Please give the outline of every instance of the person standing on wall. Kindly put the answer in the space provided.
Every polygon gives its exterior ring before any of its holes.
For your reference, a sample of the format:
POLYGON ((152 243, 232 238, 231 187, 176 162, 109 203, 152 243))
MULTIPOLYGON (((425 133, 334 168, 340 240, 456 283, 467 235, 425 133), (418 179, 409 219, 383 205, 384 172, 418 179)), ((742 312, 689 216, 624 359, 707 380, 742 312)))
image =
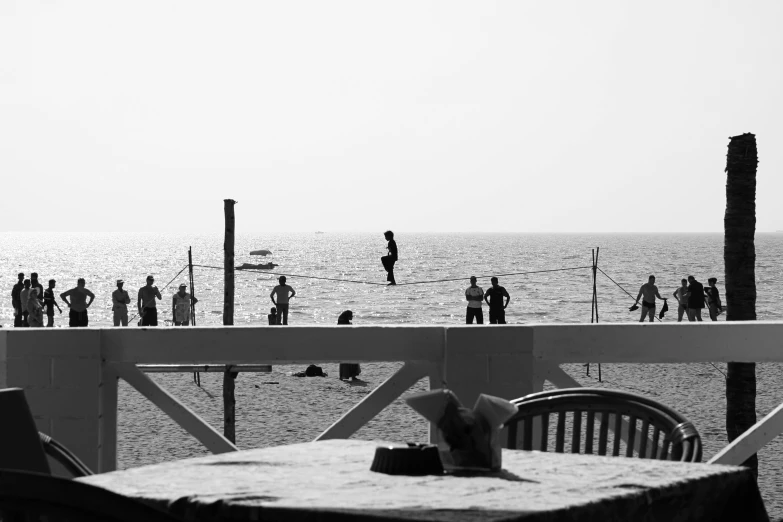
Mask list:
POLYGON ((290 298, 293 298, 296 294, 295 290, 290 286, 286 284, 286 276, 279 276, 279 285, 275 286, 270 294, 270 298, 277 309, 277 316, 276 320, 278 325, 288 325, 289 303, 290 298), (277 297, 277 301, 275 301, 275 294, 277 297))
POLYGON ((185 283, 179 284, 179 291, 173 295, 172 309, 173 317, 175 326, 189 326, 191 314, 192 305, 196 304, 198 300, 186 291, 187 287, 185 283))
POLYGON ((156 286, 153 286, 154 280, 154 276, 150 275, 146 279, 146 285, 140 288, 138 292, 137 305, 138 311, 141 318, 141 326, 157 326, 157 316, 156 299, 162 300, 162 296, 156 286))
POLYGON ((130 304, 131 300, 128 292, 123 289, 124 282, 121 278, 116 281, 117 290, 112 292, 112 300, 113 322, 114 326, 128 326, 128 312, 127 305, 130 304))
POLYGON ((69 318, 69 327, 88 327, 88 314, 87 310, 93 301, 95 297, 93 293, 85 288, 85 278, 80 278, 76 281, 78 286, 60 294, 61 299, 70 307, 69 318), (67 297, 71 297, 69 302, 67 297), (89 302, 86 301, 89 296, 89 302))
POLYGON ((688 279, 689 284, 687 296, 688 296, 688 315, 689 321, 702 321, 701 312, 705 305, 705 298, 703 285, 696 280, 694 276, 689 276, 688 279))
POLYGON ((14 327, 23 327, 23 312, 24 308, 21 301, 21 292, 24 287, 23 280, 24 282, 24 273, 18 273, 18 282, 13 287, 11 292, 13 312, 14 314, 14 327))
POLYGON ((505 288, 498 285, 498 277, 491 277, 492 288, 488 289, 484 296, 484 301, 489 305, 489 324, 506 324, 505 317, 505 309, 508 305, 510 301, 510 296, 505 288), (503 301, 505 297, 505 304, 503 301))
POLYGON ((471 285, 465 292, 466 300, 468 301, 466 313, 466 324, 473 324, 473 319, 476 318, 476 324, 483 324, 483 319, 482 304, 484 296, 483 289, 476 284, 477 280, 476 276, 471 276, 470 281, 471 285))
POLYGON ((44 292, 44 306, 46 310, 47 320, 47 327, 54 327, 54 307, 57 307, 58 312, 62 315, 62 311, 56 301, 54 293, 54 290, 56 282, 53 278, 48 281, 48 288, 44 292))
POLYGON ((384 268, 387 272, 387 281, 389 281, 388 285, 396 285, 396 281, 394 275, 394 265, 398 258, 398 251, 396 243, 394 239, 394 234, 391 230, 387 230, 384 234, 385 239, 388 241, 387 247, 389 254, 381 258, 382 263, 384 268))

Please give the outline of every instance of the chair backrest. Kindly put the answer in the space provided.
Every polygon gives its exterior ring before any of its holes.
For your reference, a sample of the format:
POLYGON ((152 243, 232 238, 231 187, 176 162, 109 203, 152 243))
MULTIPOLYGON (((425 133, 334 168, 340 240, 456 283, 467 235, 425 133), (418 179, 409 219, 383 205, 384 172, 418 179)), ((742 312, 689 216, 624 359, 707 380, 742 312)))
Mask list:
POLYGON ((105 489, 77 481, 44 474, 0 469, 0 519, 14 520, 21 515, 36 517, 46 516, 50 520, 66 520, 120 522, 142 521, 149 522, 175 522, 179 519, 131 498, 120 495, 105 489))
POLYGON ((22 389, 18 388, 9 388, 0 390, 0 435, 0 468, 46 473, 50 473, 50 468, 31 412, 22 389))
POLYGON ((549 451, 550 447, 550 438, 554 438, 554 451, 576 453, 620 456, 700 462, 703 454, 700 437, 696 429, 685 417, 664 405, 645 397, 620 391, 595 388, 570 388, 532 394, 511 402, 518 406, 518 412, 504 424, 508 427, 508 447, 514 449, 549 451), (556 416, 555 422, 551 425, 549 419, 556 416))

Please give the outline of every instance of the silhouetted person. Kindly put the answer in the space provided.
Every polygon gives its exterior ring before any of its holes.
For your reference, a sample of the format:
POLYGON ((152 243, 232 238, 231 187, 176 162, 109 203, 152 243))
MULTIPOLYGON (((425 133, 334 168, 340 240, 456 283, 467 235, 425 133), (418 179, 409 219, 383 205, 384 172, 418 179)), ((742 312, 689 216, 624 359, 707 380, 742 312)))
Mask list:
POLYGON ((186 292, 187 285, 183 283, 179 285, 179 291, 173 295, 173 318, 175 326, 189 326, 191 314, 192 305, 196 304, 198 300, 190 294, 186 292))
POLYGON ((688 320, 702 322, 701 311, 705 306, 705 298, 703 285, 696 280, 694 276, 689 276, 688 279, 689 285, 687 294, 688 298, 688 320))
POLYGON ((24 273, 18 273, 18 282, 13 286, 11 294, 12 300, 12 305, 14 312, 14 327, 23 327, 23 312, 24 308, 21 301, 21 291, 24 287, 23 280, 24 282, 24 273))
POLYGON ((722 306, 719 292, 716 286, 717 278, 708 278, 708 283, 709 287, 704 290, 707 300, 707 306, 709 311, 710 319, 713 321, 717 321, 718 314, 722 312, 722 306))
POLYGON ((466 324, 472 324, 475 317, 477 324, 483 324, 483 317, 482 304, 484 296, 483 289, 476 284, 477 280, 475 276, 471 276, 470 280, 471 286, 465 291, 466 299, 468 302, 466 312, 466 324))
POLYGON ((387 247, 389 254, 381 258, 382 263, 384 268, 387 272, 387 281, 389 281, 389 285, 396 285, 394 274, 394 265, 398 258, 398 252, 396 243, 394 239, 394 234, 390 229, 383 234, 385 238, 388 242, 387 247))
POLYGON ((114 326, 128 326, 128 312, 127 305, 131 303, 131 300, 128 292, 123 289, 124 283, 123 279, 118 279, 116 282, 117 289, 112 292, 112 300, 113 322, 114 326))
POLYGON ((56 282, 53 278, 48 281, 48 288, 44 292, 44 306, 47 317, 47 327, 54 327, 54 307, 57 307, 58 312, 62 315, 62 311, 56 301, 54 293, 56 282))
POLYGON ((676 290, 673 294, 679 304, 678 307, 678 322, 681 322, 684 314, 687 316, 688 301, 687 294, 688 290, 687 283, 687 279, 683 278, 681 281, 681 287, 676 290))
POLYGON ((44 295, 44 289, 41 283, 39 282, 37 272, 33 272, 31 275, 31 289, 38 289, 37 297, 39 302, 43 303, 44 295))
POLYGON ((138 311, 141 318, 141 326, 157 326, 157 313, 156 300, 162 300, 162 296, 156 286, 153 286, 154 281, 154 277, 150 275, 146 279, 146 285, 140 288, 138 292, 137 305, 138 311))
POLYGON ((277 309, 277 324, 288 325, 289 303, 290 298, 294 297, 296 293, 292 287, 286 284, 286 276, 279 276, 279 285, 275 286, 270 294, 270 298, 277 309), (275 294, 277 297, 277 301, 275 301, 275 294))
POLYGON ((491 280, 492 287, 485 292, 484 301, 489 305, 489 324, 506 324, 505 317, 505 309, 510 301, 510 296, 504 287, 498 285, 498 277, 492 277, 491 280))
POLYGON ((654 322, 656 305, 655 301, 656 297, 665 301, 667 299, 660 296, 657 286, 655 286, 655 275, 650 275, 646 284, 642 285, 637 296, 635 305, 638 305, 639 299, 643 297, 641 317, 639 322, 644 322, 646 316, 649 316, 649 322, 654 322))
POLYGON ((27 303, 28 318, 29 326, 32 327, 43 327, 43 308, 40 301, 38 299, 38 288, 32 288, 31 286, 27 303))
POLYGON ((272 307, 270 311, 270 314, 268 314, 268 324, 271 325, 276 325, 277 323, 277 309, 276 307, 272 307))
POLYGON ((61 299, 70 307, 69 318, 69 327, 88 327, 88 314, 87 310, 93 301, 95 297, 93 293, 85 288, 85 278, 80 278, 76 281, 78 286, 60 294, 61 299), (71 297, 70 301, 66 298, 71 297), (89 302, 86 300, 89 296, 89 302))
POLYGON ((22 327, 29 327, 29 320, 28 322, 29 314, 28 307, 27 305, 29 296, 31 289, 31 283, 30 279, 25 279, 23 283, 23 287, 20 293, 20 299, 22 310, 22 327))
MULTIPOLYGON (((361 372, 360 365, 357 363, 339 363, 339 380, 345 380, 350 379, 355 381, 361 372)), ((338 318, 337 325, 350 325, 353 318, 352 310, 345 310, 338 318)))

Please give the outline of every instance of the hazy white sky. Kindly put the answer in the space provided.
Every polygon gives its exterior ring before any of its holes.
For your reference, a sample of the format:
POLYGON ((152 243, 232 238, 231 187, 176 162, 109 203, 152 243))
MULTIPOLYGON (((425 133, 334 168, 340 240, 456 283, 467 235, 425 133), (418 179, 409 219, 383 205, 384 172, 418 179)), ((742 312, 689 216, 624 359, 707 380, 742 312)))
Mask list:
POLYGON ((238 1, 3 1, 0 7, 0 231, 33 230, 215 232, 223 229, 223 198, 237 199, 237 232, 338 230, 580 232, 722 231, 725 206, 725 157, 729 136, 753 131, 759 146, 757 231, 783 229, 780 195, 783 191, 783 66, 783 2, 508 2, 238 1))

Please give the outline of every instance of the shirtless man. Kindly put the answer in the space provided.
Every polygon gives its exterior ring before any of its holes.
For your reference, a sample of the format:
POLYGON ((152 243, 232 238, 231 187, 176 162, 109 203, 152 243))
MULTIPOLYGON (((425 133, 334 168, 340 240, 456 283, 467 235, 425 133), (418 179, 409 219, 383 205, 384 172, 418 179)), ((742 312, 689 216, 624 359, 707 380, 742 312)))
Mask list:
POLYGON ((660 296, 658 289, 655 285, 655 276, 650 274, 648 283, 642 285, 636 299, 636 305, 638 305, 640 298, 643 297, 642 306, 641 317, 639 322, 644 322, 645 316, 649 316, 649 322, 654 322, 655 312, 656 307, 655 300, 656 297, 665 301, 668 300, 660 296))
POLYGON ((295 296, 296 293, 292 287, 286 284, 286 276, 279 276, 279 285, 275 286, 270 295, 271 300, 277 309, 276 325, 288 325, 289 299, 295 296), (275 294, 277 297, 277 301, 275 301, 275 294))
POLYGON ((88 327, 88 315, 87 310, 93 301, 95 297, 93 293, 85 288, 85 278, 80 278, 76 281, 78 286, 60 294, 61 299, 70 307, 69 318, 69 327, 88 327), (71 297, 69 302, 67 297, 71 297), (89 302, 86 301, 89 296, 89 302))
POLYGON ((681 287, 676 290, 673 295, 679 304, 678 309, 678 322, 682 322, 683 315, 687 315, 688 301, 687 297, 688 287, 688 281, 684 277, 681 281, 681 287))
POLYGON ((138 290, 137 306, 139 315, 141 318, 141 326, 157 326, 157 316, 156 299, 162 300, 162 296, 156 286, 153 287, 154 277, 150 275, 146 277, 146 285, 138 290))

